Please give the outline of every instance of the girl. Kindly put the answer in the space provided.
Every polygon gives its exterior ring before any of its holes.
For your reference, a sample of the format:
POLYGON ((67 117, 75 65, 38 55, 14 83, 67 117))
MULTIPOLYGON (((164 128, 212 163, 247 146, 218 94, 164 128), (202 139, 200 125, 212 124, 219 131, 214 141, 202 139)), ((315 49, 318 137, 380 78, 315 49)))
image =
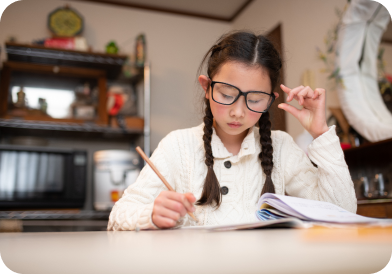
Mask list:
POLYGON ((227 224, 256 221, 255 212, 258 199, 263 193, 268 192, 330 202, 342 207, 352 212, 356 213, 356 199, 352 181, 335 130, 335 126, 328 128, 325 117, 325 90, 300 86, 293 89, 281 85, 282 90, 287 94, 287 101, 297 100, 303 108, 299 110, 290 105, 283 103, 278 106, 294 115, 314 138, 308 149, 309 159, 286 132, 272 131, 268 110, 278 94, 273 92, 278 82, 282 64, 278 53, 268 39, 261 35, 257 36, 248 32, 234 32, 221 37, 205 56, 199 70, 207 63, 207 75, 200 75, 198 80, 205 93, 205 112, 204 123, 196 127, 172 132, 161 141, 150 159, 177 192, 169 192, 148 164, 144 167, 136 182, 127 188, 122 197, 113 208, 109 219, 108 230, 156 229, 183 226, 227 224), (197 224, 186 212, 193 212, 197 219, 197 224), (312 164, 309 158, 318 166, 312 164))

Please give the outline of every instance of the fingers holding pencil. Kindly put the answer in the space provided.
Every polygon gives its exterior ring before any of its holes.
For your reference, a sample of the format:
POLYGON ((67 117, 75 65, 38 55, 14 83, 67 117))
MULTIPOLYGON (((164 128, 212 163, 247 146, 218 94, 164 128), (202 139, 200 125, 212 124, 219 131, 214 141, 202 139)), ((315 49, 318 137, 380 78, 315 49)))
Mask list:
POLYGON ((153 209, 152 218, 153 223, 160 228, 169 228, 175 226, 180 218, 185 216, 187 213, 194 212, 195 208, 194 208, 193 204, 196 200, 192 193, 187 193, 183 194, 170 191, 162 191, 155 200, 153 209))
POLYGON ((153 170, 169 190, 169 192, 165 191, 161 192, 155 200, 154 202, 153 215, 153 222, 159 227, 161 227, 158 223, 162 224, 162 229, 174 226, 176 222, 181 216, 185 216, 186 212, 196 221, 198 221, 193 214, 195 210, 194 204, 196 201, 196 199, 192 193, 187 193, 183 194, 177 193, 175 191, 166 180, 155 166, 150 160, 144 153, 140 147, 137 147, 136 150, 147 163, 153 170))

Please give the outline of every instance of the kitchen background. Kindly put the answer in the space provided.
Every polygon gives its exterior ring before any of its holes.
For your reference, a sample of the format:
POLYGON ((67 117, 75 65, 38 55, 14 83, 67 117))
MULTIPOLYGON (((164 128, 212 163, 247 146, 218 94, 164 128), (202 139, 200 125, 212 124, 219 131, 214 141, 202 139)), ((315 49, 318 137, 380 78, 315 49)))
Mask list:
MULTIPOLYGON (((340 104, 333 84, 328 79, 328 73, 321 71, 326 68, 318 50, 326 51, 326 36, 340 20, 337 11, 343 11, 347 1, 343 0, 318 1, 310 0, 264 0, 246 1, 242 0, 188 1, 135 1, 131 0, 113 1, 69 1, 47 0, 24 0, 11 4, 3 13, 0 23, 0 34, 2 74, 6 71, 4 64, 8 59, 6 42, 25 45, 53 37, 48 28, 48 16, 57 9, 67 6, 75 10, 84 18, 84 28, 80 35, 87 44, 87 52, 100 53, 111 52, 107 45, 112 42, 118 56, 128 57, 128 71, 120 73, 115 77, 105 79, 105 92, 118 83, 127 83, 135 100, 133 117, 145 117, 149 107, 150 152, 154 150, 161 139, 173 130, 195 126, 201 123, 201 91, 196 81, 199 64, 209 47, 225 32, 237 29, 248 29, 267 34, 279 26, 284 63, 284 84, 292 88, 307 82, 312 87, 323 87, 327 89, 327 115, 331 116, 330 107, 338 108, 340 104), (145 43, 143 47, 147 71, 137 67, 136 47, 141 34, 145 43), (150 83, 150 101, 144 92, 150 83), (146 83, 146 73, 151 78, 146 83)), ((37 142, 35 153, 55 153, 72 157, 74 163, 82 161, 75 151, 86 151, 85 190, 82 206, 66 209, 30 207, 16 208, 9 204, 3 208, 0 222, 3 228, 28 231, 85 230, 104 230, 109 210, 97 211, 94 205, 95 179, 94 152, 102 150, 131 150, 137 145, 145 146, 143 134, 143 120, 130 121, 122 135, 116 119, 107 116, 96 123, 116 129, 91 133, 63 131, 53 128, 49 130, 32 130, 25 127, 20 129, 5 122, 0 129, 0 141, 5 152, 12 144, 21 144, 20 137, 31 136, 26 142, 37 142), (21 211, 31 215, 33 209, 38 215, 19 221, 21 211)), ((390 24, 381 44, 384 52, 385 71, 392 73, 392 29, 390 24)), ((289 114, 279 113, 285 117, 285 129, 297 141, 305 132, 297 120, 289 114)), ((91 83, 91 95, 95 86, 100 89, 100 77, 97 73, 91 83)), ((131 157, 126 159, 134 169, 142 167, 131 157)), ((18 115, 14 113, 3 114, 2 118, 14 120, 18 115)), ((16 73, 14 82, 23 79, 23 74, 16 73)), ((68 165, 62 172, 69 172, 68 165)), ((19 89, 12 93, 15 98, 19 89)), ((5 85, 4 77, 0 85, 5 85)))

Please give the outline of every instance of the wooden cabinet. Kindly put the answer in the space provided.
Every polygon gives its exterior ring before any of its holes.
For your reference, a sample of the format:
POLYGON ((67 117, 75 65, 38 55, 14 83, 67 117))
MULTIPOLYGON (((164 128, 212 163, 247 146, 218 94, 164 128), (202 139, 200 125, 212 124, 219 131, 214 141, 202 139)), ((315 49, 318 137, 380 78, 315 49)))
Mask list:
MULTIPOLYGON (((0 95, 0 118, 15 118, 14 114, 10 113, 9 105, 11 101, 9 97, 10 93, 10 83, 12 80, 13 73, 18 72, 23 72, 27 73, 27 77, 34 78, 36 74, 41 77, 48 78, 52 76, 61 77, 67 77, 63 80, 67 82, 67 78, 87 78, 96 80, 98 91, 98 103, 95 107, 96 115, 95 119, 91 121, 97 124, 104 125, 108 125, 108 117, 106 109, 106 103, 107 99, 106 92, 107 88, 106 79, 106 71, 87 68, 72 67, 51 65, 30 63, 7 61, 9 62, 4 62, 1 76, 0 95)), ((21 118, 27 120, 31 120, 63 122, 84 123, 85 121, 81 119, 70 118, 64 119, 53 118, 49 116, 29 114, 21 116, 16 116, 17 118, 21 118)))
POLYGON ((392 200, 381 200, 377 201, 375 200, 374 202, 370 201, 370 203, 362 203, 365 201, 358 201, 357 215, 358 214, 364 216, 378 218, 392 218, 392 200))
POLYGON ((386 197, 375 197, 372 199, 365 199, 359 195, 357 190, 358 206, 357 214, 370 217, 385 218, 392 218, 392 139, 388 139, 379 142, 363 144, 361 146, 344 150, 345 159, 349 168, 351 175, 353 179, 355 188, 359 190, 361 182, 359 178, 364 177, 368 178, 369 183, 371 184, 376 174, 383 174, 384 183, 386 192, 388 193, 386 197))
MULTIPOLYGON (((0 118, 21 118, 27 120, 82 123, 86 122, 102 125, 108 125, 107 104, 107 81, 115 79, 121 74, 123 65, 124 65, 128 56, 120 55, 108 54, 49 48, 37 45, 31 45, 12 43, 5 43, 8 62, 4 62, 1 75, 0 86, 0 118), (94 96, 94 100, 93 99, 81 106, 76 103, 72 105, 72 113, 66 115, 66 119, 59 119, 53 115, 53 119, 48 115, 39 111, 35 108, 12 111, 11 87, 16 86, 26 86, 43 88, 55 90, 66 88, 72 93, 84 83, 92 86, 90 91, 94 90, 94 95, 91 93, 90 97, 94 96), (90 117, 75 114, 75 109, 81 109, 85 106, 84 110, 89 109, 92 114, 90 117)), ((80 98, 75 97, 75 100, 80 98)))
MULTIPOLYGON (((48 48, 42 46, 6 43, 7 61, 3 63, 0 81, 0 132, 8 136, 28 134, 41 136, 50 133, 52 137, 60 136, 91 137, 92 135, 98 137, 121 138, 126 139, 138 135, 145 135, 146 143, 149 143, 149 123, 145 123, 145 119, 138 117, 128 117, 125 124, 127 128, 119 128, 115 121, 110 124, 107 109, 107 95, 108 83, 117 81, 128 56, 48 48), (70 90, 74 89, 76 84, 91 83, 97 91, 96 100, 89 106, 95 110, 93 118, 85 119, 71 115, 65 118, 55 118, 48 115, 43 115, 38 111, 12 111, 11 87, 17 85, 22 86, 27 83, 33 83, 37 85, 56 86, 67 85, 70 90)), ((148 96, 144 97, 144 116, 149 119, 149 65, 145 68, 139 68, 133 77, 126 79, 126 83, 133 87, 144 80, 144 90, 146 96, 148 90, 148 96), (146 79, 146 70, 148 74, 146 79)))

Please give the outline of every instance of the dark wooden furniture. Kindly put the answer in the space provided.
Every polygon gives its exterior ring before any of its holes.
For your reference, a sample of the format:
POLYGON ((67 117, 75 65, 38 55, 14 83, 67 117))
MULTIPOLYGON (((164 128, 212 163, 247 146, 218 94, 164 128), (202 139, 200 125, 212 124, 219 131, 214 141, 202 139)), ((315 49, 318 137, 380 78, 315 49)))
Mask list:
MULTIPOLYGON (((109 82, 117 79, 128 56, 119 55, 48 48, 42 46, 12 43, 6 43, 6 49, 8 60, 3 65, 0 81, 0 130, 3 135, 17 135, 44 136, 49 134, 54 137, 59 136, 63 137, 70 136, 79 137, 86 136, 99 138, 104 137, 128 138, 134 136, 143 134, 144 126, 144 119, 137 117, 128 117, 127 128, 122 129, 109 124, 109 119, 106 108, 107 102, 107 86, 109 82), (95 106, 96 117, 92 120, 87 120, 71 118, 59 119, 37 113, 17 114, 10 112, 10 86, 16 82, 15 78, 25 80, 29 82, 33 81, 49 82, 53 83, 57 81, 71 85, 77 81, 82 81, 86 79, 94 84, 99 89, 98 102, 95 106)), ((138 74, 126 80, 128 84, 135 86, 143 80, 143 71, 141 68, 138 74)))
MULTIPOLYGON (((94 122, 98 124, 104 125, 108 124, 108 118, 106 108, 107 97, 106 96, 106 74, 104 70, 99 70, 75 67, 58 66, 41 64, 28 63, 7 61, 3 63, 3 69, 0 82, 0 118, 12 118, 8 112, 10 83, 13 72, 26 72, 30 75, 39 73, 49 76, 53 75, 80 78, 80 77, 87 78, 92 78, 97 80, 99 93, 99 103, 96 107, 97 116, 94 122)), ((20 117, 26 120, 52 121, 63 122, 84 123, 84 120, 76 119, 60 119, 48 117, 40 115, 42 116, 26 116, 20 117)))
POLYGON ((392 218, 392 199, 381 199, 379 200, 368 200, 370 201, 359 200, 358 203, 357 214, 364 216, 370 217, 381 218, 392 218))
MULTIPOLYGON (((0 78, 0 141, 5 144, 10 144, 17 137, 43 137, 41 139, 53 139, 56 143, 48 146, 62 146, 74 141, 79 148, 82 144, 88 152, 88 166, 89 174, 86 179, 87 193, 92 193, 93 185, 92 171, 93 167, 93 153, 98 150, 109 149, 113 146, 121 148, 124 144, 129 144, 131 149, 137 145, 149 147, 150 75, 149 65, 135 70, 132 77, 119 77, 127 56, 54 49, 38 46, 7 43, 6 48, 8 60, 4 62, 0 78), (12 111, 13 104, 10 99, 11 87, 16 86, 30 87, 28 83, 39 84, 31 87, 46 87, 59 86, 63 89, 73 90, 86 82, 91 83, 90 87, 98 89, 98 100, 93 100, 92 105, 96 107, 94 120, 80 119, 56 119, 49 116, 45 116, 43 112, 27 111, 25 113, 12 111), (107 88, 112 84, 131 85, 135 90, 144 84, 144 106, 144 119, 136 116, 130 117, 125 117, 125 127, 119 127, 118 122, 107 114, 107 88)), ((101 230, 106 229, 109 212, 97 212, 92 210, 92 199, 86 194, 86 203, 83 209, 76 213, 68 212, 50 212, 56 209, 42 211, 31 208, 24 208, 25 211, 0 211, 0 223, 11 218, 22 230, 31 232, 46 231, 101 230)), ((139 161, 142 166, 144 161, 139 161)))
POLYGON ((358 199, 358 207, 357 214, 370 217, 387 218, 392 218, 392 170, 392 139, 389 139, 373 143, 367 143, 360 146, 344 150, 345 159, 348 165, 350 172, 355 184, 360 183, 355 179, 365 176, 370 179, 374 177, 375 174, 382 173, 389 192, 388 197, 381 199, 358 199))
POLYGON ((45 46, 36 45, 13 43, 8 42, 5 43, 8 61, 27 63, 42 64, 60 66, 72 67, 87 68, 105 71, 107 79, 116 79, 121 72, 123 66, 127 60, 127 56, 123 55, 101 53, 62 49, 43 47, 45 46))

